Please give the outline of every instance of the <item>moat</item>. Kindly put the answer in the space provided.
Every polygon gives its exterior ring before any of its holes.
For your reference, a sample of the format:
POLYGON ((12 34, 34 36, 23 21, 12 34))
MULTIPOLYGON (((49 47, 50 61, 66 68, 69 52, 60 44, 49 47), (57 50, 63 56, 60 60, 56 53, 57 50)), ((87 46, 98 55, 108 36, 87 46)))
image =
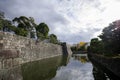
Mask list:
POLYGON ((108 77, 108 76, 102 69, 102 68, 94 66, 88 59, 87 56, 73 55, 75 56, 69 57, 61 56, 47 59, 39 60, 41 61, 30 62, 22 65, 22 68, 21 66, 23 80, 115 80, 108 77))

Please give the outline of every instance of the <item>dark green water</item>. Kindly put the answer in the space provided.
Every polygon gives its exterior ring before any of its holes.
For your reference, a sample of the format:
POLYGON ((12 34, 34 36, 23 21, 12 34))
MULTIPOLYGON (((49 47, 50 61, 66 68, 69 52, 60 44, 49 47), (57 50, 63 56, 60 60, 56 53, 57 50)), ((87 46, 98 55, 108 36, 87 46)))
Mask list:
POLYGON ((63 60, 62 56, 58 56, 60 57, 48 58, 50 59, 45 59, 38 61, 33 62, 24 64, 23 66, 22 64, 22 72, 23 80, 51 80, 51 78, 53 78, 56 74, 57 69, 61 66, 64 65, 65 65, 66 62, 65 63, 64 60, 66 61, 64 57, 64 59, 63 60))
POLYGON ((45 59, 38 61, 27 63, 22 65, 22 72, 23 80, 114 80, 109 78, 108 77, 102 70, 103 69, 98 69, 97 67, 93 66, 86 56, 78 56, 68 57, 58 56, 60 57, 48 58, 50 59, 45 59))

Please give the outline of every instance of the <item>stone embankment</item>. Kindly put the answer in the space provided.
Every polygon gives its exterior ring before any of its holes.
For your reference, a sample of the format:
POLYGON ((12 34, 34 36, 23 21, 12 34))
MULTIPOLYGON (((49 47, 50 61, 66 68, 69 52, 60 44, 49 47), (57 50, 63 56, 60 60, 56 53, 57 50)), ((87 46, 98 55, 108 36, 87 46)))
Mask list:
POLYGON ((109 70, 111 73, 112 74, 116 76, 118 78, 120 78, 120 58, 114 58, 106 57, 99 55, 92 54, 88 54, 89 59, 93 62, 95 62, 103 66, 104 68, 105 66, 105 69, 109 70))
MULTIPOLYGON (((32 39, 27 38, 20 36, 19 36, 12 34, 4 32, 0 32, 0 69, 5 69, 14 67, 27 62, 34 61, 42 59, 47 58, 58 56, 63 54, 63 50, 61 45, 54 44, 50 43, 47 43, 36 41, 32 39)), ((71 53, 71 50, 67 48, 68 52, 71 53)))

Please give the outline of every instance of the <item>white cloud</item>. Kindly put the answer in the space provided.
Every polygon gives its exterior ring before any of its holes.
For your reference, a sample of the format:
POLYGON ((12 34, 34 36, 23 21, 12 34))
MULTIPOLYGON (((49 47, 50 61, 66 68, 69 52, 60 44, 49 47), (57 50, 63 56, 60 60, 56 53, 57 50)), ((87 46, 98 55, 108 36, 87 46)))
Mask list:
POLYGON ((120 0, 33 0, 11 0, 13 1, 7 0, 0 0, 0 10, 4 11, 5 12, 7 17, 12 19, 13 18, 17 16, 25 15, 26 16, 31 16, 35 18, 37 23, 43 22, 47 23, 51 30, 50 34, 51 33, 52 33, 56 34, 61 41, 65 41, 71 43, 75 43, 81 41, 90 41, 90 39, 96 36, 101 33, 101 30, 115 20, 116 20, 120 19, 120 13, 119 9, 120 5, 120 0))

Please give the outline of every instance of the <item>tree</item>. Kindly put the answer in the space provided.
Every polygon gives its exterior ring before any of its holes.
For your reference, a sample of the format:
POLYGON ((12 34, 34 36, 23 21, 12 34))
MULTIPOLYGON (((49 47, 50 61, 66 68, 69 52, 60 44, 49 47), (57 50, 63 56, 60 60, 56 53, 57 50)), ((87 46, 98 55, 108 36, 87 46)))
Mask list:
POLYGON ((0 30, 9 32, 14 31, 15 27, 16 26, 13 26, 11 21, 6 19, 5 20, 4 12, 1 12, 0 10, 0 30))
POLYGON ((76 51, 77 50, 76 46, 72 46, 71 48, 72 52, 76 51))
POLYGON ((49 28, 47 25, 48 24, 42 23, 40 23, 36 28, 38 38, 43 40, 47 38, 48 38, 49 28))
POLYGON ((85 45, 81 46, 79 49, 78 47, 78 51, 86 51, 85 45))
POLYGON ((11 21, 10 21, 6 19, 4 19, 2 24, 3 24, 2 30, 5 31, 6 31, 10 32, 12 28, 12 24, 11 21))
POLYGON ((36 25, 33 18, 32 17, 29 17, 29 18, 25 17, 25 16, 21 16, 19 18, 16 17, 13 19, 13 22, 17 22, 18 23, 18 26, 17 27, 20 28, 20 30, 22 30, 22 31, 19 31, 18 30, 16 32, 20 32, 20 33, 15 33, 18 34, 22 36, 21 34, 23 34, 21 32, 23 32, 26 33, 25 35, 28 35, 30 38, 34 38, 36 36, 36 30, 35 27, 36 27, 36 25), (22 29, 21 28, 22 28, 22 29), (24 31, 25 31, 25 32, 24 31), (27 33, 28 32, 28 33, 27 33), (33 34, 34 34, 34 35, 33 34))
POLYGON ((77 50, 80 51, 85 51, 86 49, 86 47, 87 43, 85 42, 79 42, 81 43, 77 44, 77 50))
POLYGON ((0 19, 3 18, 5 18, 4 13, 5 12, 0 11, 0 19))
POLYGON ((37 35, 38 39, 43 40, 45 40, 47 38, 43 35, 44 34, 37 31, 37 35))
POLYGON ((57 44, 58 43, 57 36, 54 34, 50 34, 49 38, 51 43, 57 44))
POLYGON ((28 31, 23 28, 16 28, 15 33, 16 35, 20 35, 26 37, 28 35, 28 31))
POLYGON ((5 19, 4 14, 4 13, 0 11, 0 30, 5 31, 14 32, 15 34, 27 37, 28 35, 29 38, 33 38, 38 39, 38 38, 42 40, 47 39, 49 39, 51 43, 56 43, 60 42, 57 40, 57 36, 53 34, 52 33, 49 37, 48 35, 49 31, 49 26, 48 28, 47 24, 43 23, 41 23, 38 25, 36 24, 33 17, 28 17, 30 18, 24 17, 26 16, 15 17, 12 21, 5 19), (12 22, 13 21, 14 24, 16 21, 17 25, 18 26, 13 25, 12 22))
POLYGON ((97 38, 92 38, 94 39, 91 39, 89 50, 89 52, 93 53, 102 54, 103 54, 103 49, 104 51, 103 47, 104 49, 103 42, 97 38))
POLYGON ((102 33, 99 37, 103 40, 102 41, 104 44, 105 50, 107 54, 107 52, 110 53, 115 53, 113 54, 118 53, 120 53, 120 44, 119 46, 120 42, 120 20, 116 20, 118 21, 115 21, 108 26, 109 27, 104 28, 102 33))
POLYGON ((5 16, 4 18, 4 12, 0 11, 0 30, 3 30, 4 24, 4 20, 5 16))
POLYGON ((4 13, 0 11, 0 30, 2 30, 3 26, 4 17, 4 13))

